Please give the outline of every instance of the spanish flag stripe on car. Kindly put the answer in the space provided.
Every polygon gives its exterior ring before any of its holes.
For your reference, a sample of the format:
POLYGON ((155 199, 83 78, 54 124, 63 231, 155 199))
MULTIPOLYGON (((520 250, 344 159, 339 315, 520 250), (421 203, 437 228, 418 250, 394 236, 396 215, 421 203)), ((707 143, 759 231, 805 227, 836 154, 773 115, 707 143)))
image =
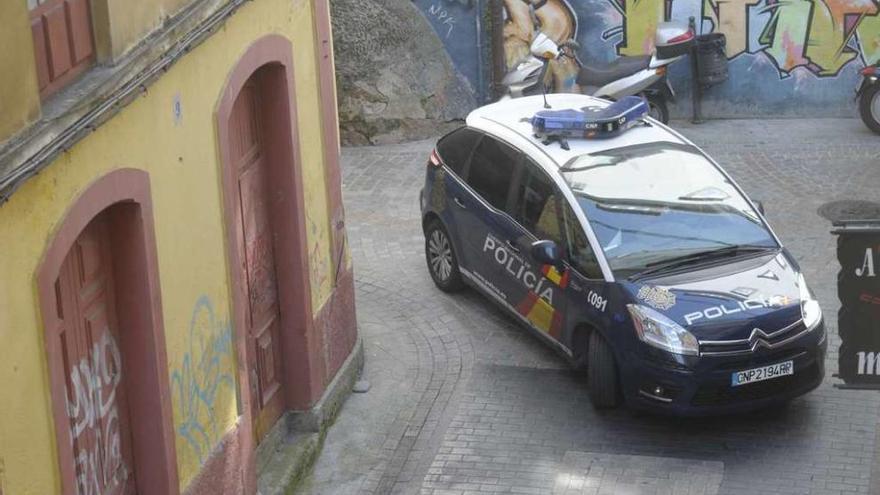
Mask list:
POLYGON ((568 270, 566 270, 561 275, 559 272, 554 266, 550 265, 545 265, 542 270, 542 272, 546 278, 561 288, 566 288, 568 284, 569 276, 568 270))

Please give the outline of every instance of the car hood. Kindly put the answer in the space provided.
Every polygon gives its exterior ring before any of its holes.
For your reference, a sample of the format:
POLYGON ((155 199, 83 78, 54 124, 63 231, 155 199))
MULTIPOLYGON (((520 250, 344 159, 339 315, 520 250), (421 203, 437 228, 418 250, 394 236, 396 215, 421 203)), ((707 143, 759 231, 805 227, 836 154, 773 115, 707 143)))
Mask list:
POLYGON ((748 338, 754 328, 758 328, 767 333, 792 325, 801 319, 800 299, 798 283, 799 271, 784 252, 780 251, 687 272, 637 281, 622 283, 632 301, 660 312, 690 331, 700 340, 727 340, 748 338))

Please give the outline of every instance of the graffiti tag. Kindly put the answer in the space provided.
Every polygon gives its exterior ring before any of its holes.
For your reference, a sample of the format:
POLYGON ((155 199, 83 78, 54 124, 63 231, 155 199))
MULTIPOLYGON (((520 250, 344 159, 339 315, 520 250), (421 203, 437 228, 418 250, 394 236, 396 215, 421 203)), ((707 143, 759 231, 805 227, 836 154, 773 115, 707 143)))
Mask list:
POLYGON ((71 424, 71 443, 74 447, 77 478, 77 493, 84 495, 101 494, 111 487, 121 486, 127 480, 129 471, 122 456, 121 448, 120 419, 116 399, 117 391, 121 381, 122 367, 120 352, 109 330, 105 327, 101 339, 93 345, 90 355, 85 356, 71 367, 69 379, 72 397, 68 398, 67 408, 71 424), (90 446, 87 437, 94 438, 90 446))
POLYGON ((202 296, 197 301, 193 310, 190 324, 188 348, 181 366, 173 372, 171 378, 179 419, 176 426, 177 432, 199 461, 203 463, 223 432, 217 418, 217 403, 223 389, 234 392, 232 343, 231 328, 227 322, 217 320, 211 301, 207 296, 202 296))
POLYGON ((429 14, 433 16, 443 26, 447 28, 445 37, 449 38, 452 33, 455 26, 456 19, 446 9, 442 8, 442 5, 434 3, 428 9, 429 14))
MULTIPOLYGON (((729 60, 743 53, 761 53, 774 64, 782 77, 787 77, 794 68, 803 67, 819 77, 836 76, 847 63, 860 58, 863 64, 872 63, 880 59, 880 0, 702 0, 702 18, 710 24, 712 32, 723 33, 726 39, 726 53, 729 60), (750 49, 750 40, 755 40, 754 48, 750 49)), ((623 16, 622 27, 608 27, 606 34, 622 34, 624 39, 617 44, 618 55, 646 55, 653 49, 656 27, 672 4, 687 3, 682 0, 608 0, 623 16)))

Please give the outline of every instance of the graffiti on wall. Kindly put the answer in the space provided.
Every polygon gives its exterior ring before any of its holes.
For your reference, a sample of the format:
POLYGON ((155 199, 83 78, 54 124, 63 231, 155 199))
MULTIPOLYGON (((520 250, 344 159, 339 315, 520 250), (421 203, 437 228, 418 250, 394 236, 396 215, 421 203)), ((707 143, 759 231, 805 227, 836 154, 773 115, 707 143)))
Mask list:
POLYGON ((333 288, 333 282, 331 278, 333 271, 330 254, 330 241, 328 229, 320 227, 316 220, 307 212, 306 217, 308 225, 308 241, 310 245, 308 257, 309 269, 309 276, 313 311, 317 312, 329 298, 333 288))
POLYGON ((728 57, 732 58, 742 53, 762 53, 769 58, 784 77, 796 67, 805 67, 818 76, 836 76, 843 66, 859 57, 863 63, 877 61, 880 41, 880 18, 878 12, 880 0, 738 0, 731 2, 716 0, 704 0, 703 19, 711 25, 714 31, 724 33, 728 41, 728 57), (750 22, 763 15, 765 22, 750 22), (757 37, 757 44, 749 42, 757 37))
POLYGON ((467 10, 473 9, 474 0, 437 0, 429 5, 427 11, 428 16, 436 23, 442 27, 440 34, 448 40, 453 34, 456 26, 456 23, 459 18, 457 11, 449 8, 451 6, 459 6, 467 10))
MULTIPOLYGON (((504 9, 505 19, 502 31, 504 43, 505 59, 507 67, 511 67, 529 55, 529 49, 535 28, 530 12, 529 5, 521 0, 504 0, 504 9)), ((541 31, 549 37, 559 42, 577 37, 577 16, 565 0, 548 0, 544 5, 535 10, 535 15, 541 25, 541 31)))
MULTIPOLYGON (((862 65, 876 62, 880 57, 880 0, 601 0, 607 9, 591 9, 590 24, 605 24, 600 26, 589 25, 578 35, 578 12, 583 13, 585 4, 595 7, 595 0, 549 0, 535 10, 543 32, 558 42, 573 38, 578 39, 582 46, 597 42, 613 44, 617 55, 632 56, 650 53, 653 49, 657 24, 667 17, 686 22, 686 13, 702 19, 701 33, 718 32, 726 35, 728 58, 732 59, 744 53, 761 55, 774 64, 780 77, 787 77, 795 68, 802 67, 818 77, 836 76, 847 63, 855 61, 862 65), (595 30, 601 34, 597 37, 590 36, 595 30)), ((506 64, 509 68, 528 56, 528 49, 535 27, 530 17, 527 1, 522 0, 504 0, 504 21, 503 34, 506 64)))
MULTIPOLYGON (((762 51, 772 59, 780 71, 787 73, 796 67, 804 66, 819 76, 835 76, 842 67, 863 53, 859 40, 872 41, 876 46, 880 31, 877 15, 879 2, 875 0, 848 1, 842 0, 827 0, 812 2, 805 0, 788 0, 784 2, 767 0, 766 10, 771 13, 771 20, 762 28, 760 40, 765 47, 762 51)), ((875 49, 873 62, 877 55, 875 49)), ((871 55, 868 50, 866 57, 871 55)))
POLYGON ((491 4, 500 0, 383 0, 384 2, 393 3, 408 1, 421 12, 433 31, 433 35, 442 43, 451 61, 462 81, 468 83, 479 101, 490 95, 486 84, 491 65, 489 61, 487 48, 490 43, 490 30, 482 23, 484 10, 491 4))
POLYGON ((175 410, 176 433, 184 442, 178 442, 179 454, 195 459, 200 466, 225 432, 220 408, 223 400, 230 404, 235 392, 233 347, 231 328, 228 322, 217 317, 210 299, 202 295, 195 304, 190 321, 187 346, 181 365, 171 373, 171 384, 175 410), (186 447, 185 452, 180 452, 181 444, 186 447))
POLYGON ((81 360, 72 365, 69 372, 69 395, 67 409, 71 424, 71 443, 74 447, 77 494, 99 494, 112 487, 124 486, 131 470, 123 458, 121 433, 123 429, 117 403, 117 396, 122 378, 122 365, 121 354, 115 339, 106 327, 101 337, 81 360))

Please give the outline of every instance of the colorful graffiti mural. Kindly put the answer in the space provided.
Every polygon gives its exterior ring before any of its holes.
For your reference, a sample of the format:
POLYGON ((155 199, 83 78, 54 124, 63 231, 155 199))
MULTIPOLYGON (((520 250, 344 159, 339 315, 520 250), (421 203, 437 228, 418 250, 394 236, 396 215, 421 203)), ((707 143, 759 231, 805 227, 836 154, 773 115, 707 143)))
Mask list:
MULTIPOLYGON (((628 56, 647 54, 653 50, 654 36, 658 23, 667 17, 688 19, 675 13, 688 13, 702 20, 701 33, 720 32, 726 35, 728 58, 732 59, 744 53, 763 54, 777 67, 780 76, 787 77, 796 67, 804 67, 819 77, 836 76, 844 65, 855 60, 862 66, 880 59, 880 0, 700 0, 699 5, 693 0, 606 0, 606 5, 599 16, 593 15, 583 34, 587 38, 598 28, 601 32, 600 41, 614 43, 617 55, 628 56)), ((533 33, 533 24, 529 16, 528 4, 522 0, 504 0, 505 21, 503 31, 506 63, 510 67, 528 55, 528 45, 533 33)), ((589 0, 581 1, 550 0, 535 10, 544 33, 559 42, 577 37, 579 6, 597 3, 589 0)), ((582 45, 595 43, 595 39, 580 39, 582 45)))
POLYGON ((171 382, 176 431, 178 436, 178 454, 186 461, 202 464, 225 433, 222 426, 226 418, 220 408, 234 406, 235 388, 235 367, 231 328, 228 322, 218 317, 208 296, 201 296, 194 306, 189 327, 188 346, 181 365, 171 373, 171 382))
MULTIPOLYGON (((698 34, 723 33, 726 38, 726 51, 730 64, 730 80, 712 89, 704 98, 704 115, 712 117, 760 115, 807 115, 840 116, 853 115, 852 90, 857 82, 859 68, 880 60, 880 0, 533 0, 542 31, 558 42, 574 38, 581 47, 579 54, 581 61, 607 63, 620 56, 635 56, 652 52, 657 24, 666 18, 686 23, 691 16, 696 20, 698 34)), ((508 70, 527 57, 535 28, 529 12, 529 0, 502 0, 496 4, 486 0, 413 0, 432 26, 459 71, 482 93, 489 93, 491 77, 477 77, 490 72, 492 54, 486 51, 487 40, 473 26, 490 17, 491 6, 501 6, 501 23, 489 35, 499 37, 503 48, 501 68, 508 70)), ((674 65, 669 73, 673 84, 683 95, 673 113, 688 114, 689 68, 687 63, 674 65)), ((562 63, 553 63, 549 83, 553 87, 566 85, 575 70, 562 63)))
POLYGON ((820 1, 800 0, 739 0, 731 2, 716 0, 704 0, 702 19, 711 25, 712 30, 724 33, 728 40, 728 57, 732 58, 745 52, 762 53, 771 59, 782 75, 787 76, 795 67, 805 67, 818 76, 834 76, 849 62, 859 59, 863 64, 877 60, 880 43, 880 18, 878 14, 879 2, 875 0, 824 0, 820 1), (749 43, 756 38, 758 43, 749 43))

